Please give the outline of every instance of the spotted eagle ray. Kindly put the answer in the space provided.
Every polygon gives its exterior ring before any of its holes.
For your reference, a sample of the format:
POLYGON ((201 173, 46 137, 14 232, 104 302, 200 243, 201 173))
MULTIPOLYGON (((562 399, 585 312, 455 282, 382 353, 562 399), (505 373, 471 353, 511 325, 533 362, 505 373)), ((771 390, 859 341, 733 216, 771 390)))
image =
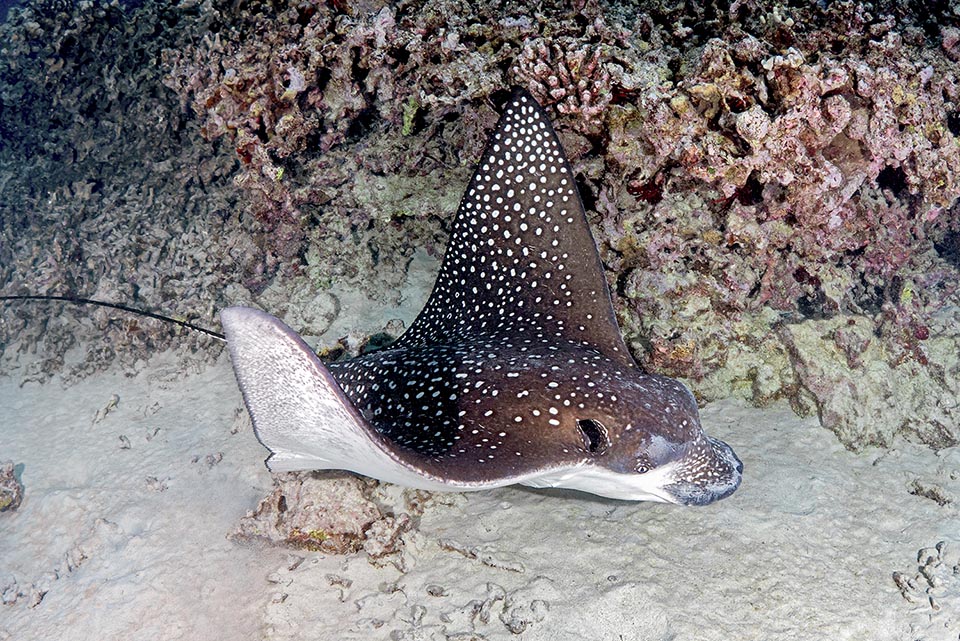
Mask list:
POLYGON ((234 369, 259 440, 271 453, 266 462, 271 471, 342 469, 405 486, 431 490, 480 490, 516 484, 574 489, 616 499, 704 505, 730 495, 740 484, 742 464, 728 444, 703 434, 694 396, 678 381, 643 372, 630 356, 617 325, 600 259, 569 164, 545 111, 527 91, 515 88, 488 143, 458 209, 439 275, 426 305, 408 329, 390 346, 340 363, 325 365, 299 336, 277 318, 252 308, 229 307, 220 314, 234 369))

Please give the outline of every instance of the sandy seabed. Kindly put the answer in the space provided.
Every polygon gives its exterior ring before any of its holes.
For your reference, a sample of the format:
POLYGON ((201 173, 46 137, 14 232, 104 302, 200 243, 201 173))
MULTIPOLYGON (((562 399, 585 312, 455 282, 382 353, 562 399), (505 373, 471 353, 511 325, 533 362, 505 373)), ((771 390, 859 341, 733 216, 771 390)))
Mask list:
POLYGON ((65 389, 58 381, 20 385, 16 378, 0 378, 1 460, 13 459, 26 492, 18 510, 0 514, 0 639, 98 640, 102 639, 525 640, 772 640, 776 639, 953 640, 960 638, 960 580, 947 565, 960 549, 960 449, 937 452, 905 442, 890 450, 849 453, 813 419, 798 419, 785 405, 759 410, 731 401, 714 403, 701 411, 706 430, 733 445, 746 466, 743 485, 731 498, 704 508, 615 502, 570 492, 513 488, 462 495, 430 502, 394 562, 377 567, 364 553, 342 556, 235 542, 225 537, 271 488, 271 477, 262 464, 265 453, 251 432, 226 354, 199 373, 183 374, 170 353, 155 355, 140 375, 98 374, 65 389), (924 582, 908 601, 894 581, 893 572, 916 578, 919 551, 940 543, 945 558, 929 595, 924 582))

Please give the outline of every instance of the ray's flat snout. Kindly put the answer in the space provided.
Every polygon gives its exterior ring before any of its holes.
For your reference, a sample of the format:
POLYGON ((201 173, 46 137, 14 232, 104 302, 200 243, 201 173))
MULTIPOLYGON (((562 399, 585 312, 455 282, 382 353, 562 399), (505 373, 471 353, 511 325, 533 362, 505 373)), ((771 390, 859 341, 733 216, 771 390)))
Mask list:
POLYGON ((709 462, 704 468, 710 471, 702 474, 699 478, 685 479, 666 485, 664 489, 669 493, 675 503, 682 505, 703 506, 728 497, 738 488, 742 480, 743 464, 729 445, 722 441, 705 436, 712 452, 709 462))

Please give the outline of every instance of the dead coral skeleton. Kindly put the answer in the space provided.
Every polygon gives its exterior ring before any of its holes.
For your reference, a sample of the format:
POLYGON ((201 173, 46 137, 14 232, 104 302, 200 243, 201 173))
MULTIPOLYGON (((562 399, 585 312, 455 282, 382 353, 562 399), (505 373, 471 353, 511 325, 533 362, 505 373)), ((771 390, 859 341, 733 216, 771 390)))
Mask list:
POLYGON ((517 82, 527 87, 543 105, 554 105, 560 114, 577 116, 571 123, 585 133, 598 132, 611 99, 611 76, 604 64, 604 55, 602 46, 581 43, 569 36, 553 40, 539 38, 525 42, 514 67, 512 73, 517 82))

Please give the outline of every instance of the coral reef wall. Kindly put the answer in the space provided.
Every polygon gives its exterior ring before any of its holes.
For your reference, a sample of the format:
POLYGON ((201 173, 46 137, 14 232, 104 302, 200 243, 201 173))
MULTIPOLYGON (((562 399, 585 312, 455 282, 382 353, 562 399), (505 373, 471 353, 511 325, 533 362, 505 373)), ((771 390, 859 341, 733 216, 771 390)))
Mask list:
MULTIPOLYGON (((184 46, 193 35, 180 24, 203 24, 202 12, 153 3, 131 10, 115 3, 42 1, 14 10, 0 29, 0 279, 3 294, 50 294, 86 296, 157 310, 210 323, 223 300, 224 288, 261 263, 250 235, 238 222, 236 193, 227 188, 236 162, 223 150, 202 140, 190 116, 180 109, 179 100, 161 82, 160 55, 165 47, 184 46)), ((163 325, 88 308, 75 309, 61 305, 5 305, 0 316, 0 345, 5 345, 4 369, 18 362, 30 362, 24 378, 42 380, 63 368, 66 352, 82 340, 96 346, 67 368, 67 378, 100 369, 117 358, 132 369, 149 353, 176 343, 187 353, 209 341, 194 335, 177 336, 163 325)))
MULTIPOLYGON (((509 84, 525 85, 551 110, 577 175, 625 332, 637 359, 650 370, 684 377, 703 401, 735 394, 761 404, 785 397, 799 413, 815 413, 847 446, 889 445, 898 432, 940 448, 960 442, 960 200, 960 9, 948 2, 601 2, 471 3, 456 0, 291 2, 69 3, 47 0, 30 2, 3 25, 0 71, 0 203, 3 207, 0 279, 4 293, 70 293, 116 299, 208 320, 228 301, 253 300, 270 284, 303 280, 320 290, 336 279, 383 297, 400 282, 416 247, 439 256, 452 213, 509 84), (376 265, 381 281, 365 278, 376 265)), ((0 327, 0 345, 47 350, 42 373, 60 368, 55 354, 77 337, 58 313, 38 322, 33 314, 6 309, 0 327)), ((95 315, 112 348, 86 360, 83 368, 169 344, 172 338, 153 328, 118 327, 95 315)))

